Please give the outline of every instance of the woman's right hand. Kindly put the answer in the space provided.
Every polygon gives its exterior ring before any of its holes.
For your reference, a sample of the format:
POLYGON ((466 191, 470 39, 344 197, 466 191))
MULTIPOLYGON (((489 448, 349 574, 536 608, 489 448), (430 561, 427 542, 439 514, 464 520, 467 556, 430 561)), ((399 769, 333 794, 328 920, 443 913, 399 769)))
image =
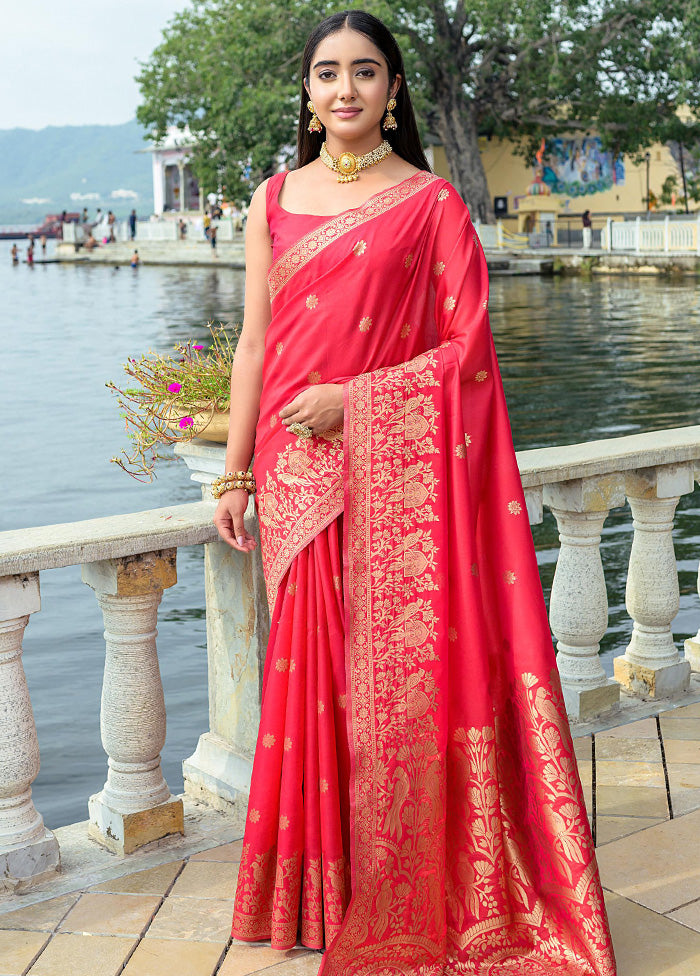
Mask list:
POLYGON ((246 530, 244 524, 244 516, 248 506, 249 494, 245 489, 233 489, 224 493, 219 500, 213 520, 222 540, 238 551, 248 553, 253 551, 256 547, 256 541, 246 530))

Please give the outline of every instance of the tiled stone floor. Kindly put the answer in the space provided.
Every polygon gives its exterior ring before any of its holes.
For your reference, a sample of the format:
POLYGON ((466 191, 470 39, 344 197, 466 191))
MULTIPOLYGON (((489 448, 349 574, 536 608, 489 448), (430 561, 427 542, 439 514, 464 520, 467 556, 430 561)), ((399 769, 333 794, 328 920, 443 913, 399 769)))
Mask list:
MULTIPOLYGON (((576 752, 595 839, 620 976, 700 976, 700 762, 700 702, 575 740, 576 752)), ((229 937, 233 896, 241 848, 240 840, 158 866, 0 915, 0 976, 252 976, 316 976, 321 956, 300 947, 284 954, 265 946, 232 942, 229 937)))

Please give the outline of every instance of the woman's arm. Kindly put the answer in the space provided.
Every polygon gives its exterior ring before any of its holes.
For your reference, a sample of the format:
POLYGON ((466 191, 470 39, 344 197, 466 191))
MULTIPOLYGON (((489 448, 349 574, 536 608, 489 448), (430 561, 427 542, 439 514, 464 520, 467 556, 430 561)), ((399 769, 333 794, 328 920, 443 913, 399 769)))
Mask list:
MULTIPOLYGON (((260 403, 265 336, 271 316, 267 277, 272 260, 272 252, 266 213, 266 181, 256 189, 251 201, 246 228, 245 259, 246 263, 245 304, 243 327, 236 350, 231 375, 230 422, 226 455, 226 471, 247 470, 252 457, 260 403)), ((213 520, 223 540, 239 551, 250 552, 255 546, 255 541, 245 530, 243 519, 248 502, 248 493, 242 489, 233 489, 221 497, 213 520)))

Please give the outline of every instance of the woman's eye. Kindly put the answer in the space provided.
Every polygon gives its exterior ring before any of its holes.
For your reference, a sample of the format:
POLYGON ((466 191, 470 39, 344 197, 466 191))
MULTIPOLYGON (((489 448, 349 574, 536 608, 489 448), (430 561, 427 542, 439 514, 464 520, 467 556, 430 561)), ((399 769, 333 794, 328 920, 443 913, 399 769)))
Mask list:
POLYGON ((324 80, 328 80, 333 77, 333 73, 329 71, 324 71, 319 73, 319 79, 324 80))
POLYGON ((363 77, 370 78, 374 76, 374 70, 370 68, 362 69, 358 72, 358 76, 363 77))

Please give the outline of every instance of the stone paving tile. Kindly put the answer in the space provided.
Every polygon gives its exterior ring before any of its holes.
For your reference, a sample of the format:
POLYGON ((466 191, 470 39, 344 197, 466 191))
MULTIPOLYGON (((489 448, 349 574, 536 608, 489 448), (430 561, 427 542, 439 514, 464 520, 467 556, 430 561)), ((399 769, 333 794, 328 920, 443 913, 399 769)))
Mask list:
POLYGON ((239 864, 234 863, 208 861, 188 862, 172 888, 172 895, 181 896, 217 899, 234 899, 239 864))
POLYGON ((700 808, 700 790, 696 789, 681 789, 672 785, 671 790, 671 796, 674 816, 680 816, 700 808))
POLYGON ((88 891, 97 891, 163 895, 167 890, 180 869, 183 861, 177 861, 154 868, 141 871, 95 885, 90 887, 88 891))
POLYGON ((618 976, 696 976, 700 971, 700 935, 680 925, 666 916, 660 915, 622 897, 606 892, 605 899, 618 968, 618 976))
POLYGON ((0 931, 0 973, 4 976, 21 976, 50 937, 49 933, 41 932, 17 931, 0 931))
POLYGON ((664 740, 667 736, 673 739, 700 740, 700 719, 675 719, 669 715, 668 719, 661 715, 661 727, 664 740))
POLYGON ((201 852, 190 857, 189 861, 201 861, 199 860, 213 861, 240 862, 241 859, 243 842, 242 839, 237 841, 201 852))
POLYGON ((583 791, 585 804, 588 810, 592 810, 592 761, 578 760, 577 765, 583 791))
POLYGON ((123 976, 212 976, 223 952, 223 946, 210 942, 193 942, 150 939, 141 942, 123 971, 123 976))
POLYGON ((56 934, 29 971, 29 976, 114 976, 119 971, 124 960, 135 944, 137 940, 126 938, 72 934, 56 934))
POLYGON ((700 859, 688 854, 695 851, 700 822, 700 810, 651 827, 598 848, 597 857, 603 886, 656 912, 668 912, 700 897, 700 859))
POLYGON ((647 738, 658 739, 658 733, 655 718, 651 717, 596 733, 596 748, 600 739, 615 738, 625 738, 638 739, 647 738))
POLYGON ((667 914, 667 917, 672 919, 685 925, 697 932, 700 932, 700 900, 690 903, 667 914))
POLYGON ((675 763, 667 762, 667 767, 670 787, 673 795, 673 790, 692 789, 697 789, 700 793, 700 764, 682 763, 675 763))
POLYGON ((318 968, 322 957, 317 953, 310 954, 307 950, 301 947, 286 951, 274 950, 268 945, 252 945, 236 941, 230 946, 218 976, 245 976, 262 971, 270 971, 270 967, 277 969, 279 964, 288 966, 292 961, 297 959, 301 956, 311 955, 318 968))
POLYGON ((668 818, 669 813, 666 793, 665 789, 653 787, 629 786, 622 787, 598 784, 596 790, 597 815, 640 816, 662 819, 668 818))
POLYGON ((607 760, 596 760, 596 786, 614 786, 618 788, 630 786, 657 788, 665 790, 666 786, 662 763, 634 762, 607 760))
POLYGON ((143 931, 160 905, 160 898, 155 896, 88 892, 84 894, 68 914, 59 927, 59 932, 75 932, 87 934, 137 936, 143 931))
POLYGON ((660 818, 654 818, 619 816, 604 816, 597 816, 596 825, 596 847, 600 846, 664 821, 660 818))
POLYGON ((0 930, 7 929, 41 931, 50 932, 54 930, 79 897, 79 893, 73 893, 53 898, 0 916, 0 930))
POLYGON ((664 736, 664 749, 667 763, 689 763, 696 764, 700 763, 700 742, 688 740, 675 740, 669 734, 664 736))
POLYGON ((582 737, 573 739, 574 753, 578 760, 583 760, 590 761, 592 757, 592 738, 590 734, 582 737))
MULTIPOLYGON (((261 970, 255 970, 251 976, 317 976, 322 957, 319 953, 309 953, 292 961, 261 970)), ((222 968, 219 975, 226 976, 222 968)))
POLYGON ((671 709, 661 713, 660 717, 662 720, 666 718, 689 719, 700 719, 700 702, 671 709))
POLYGON ((171 895, 165 901, 153 920, 146 934, 146 938, 183 939, 202 942, 207 941, 216 942, 224 946, 230 937, 232 924, 233 903, 231 899, 220 900, 185 897, 178 897, 171 895))
POLYGON ((661 750, 658 737, 635 739, 604 737, 596 736, 596 762, 604 760, 613 760, 631 762, 641 762, 661 763, 661 750))

